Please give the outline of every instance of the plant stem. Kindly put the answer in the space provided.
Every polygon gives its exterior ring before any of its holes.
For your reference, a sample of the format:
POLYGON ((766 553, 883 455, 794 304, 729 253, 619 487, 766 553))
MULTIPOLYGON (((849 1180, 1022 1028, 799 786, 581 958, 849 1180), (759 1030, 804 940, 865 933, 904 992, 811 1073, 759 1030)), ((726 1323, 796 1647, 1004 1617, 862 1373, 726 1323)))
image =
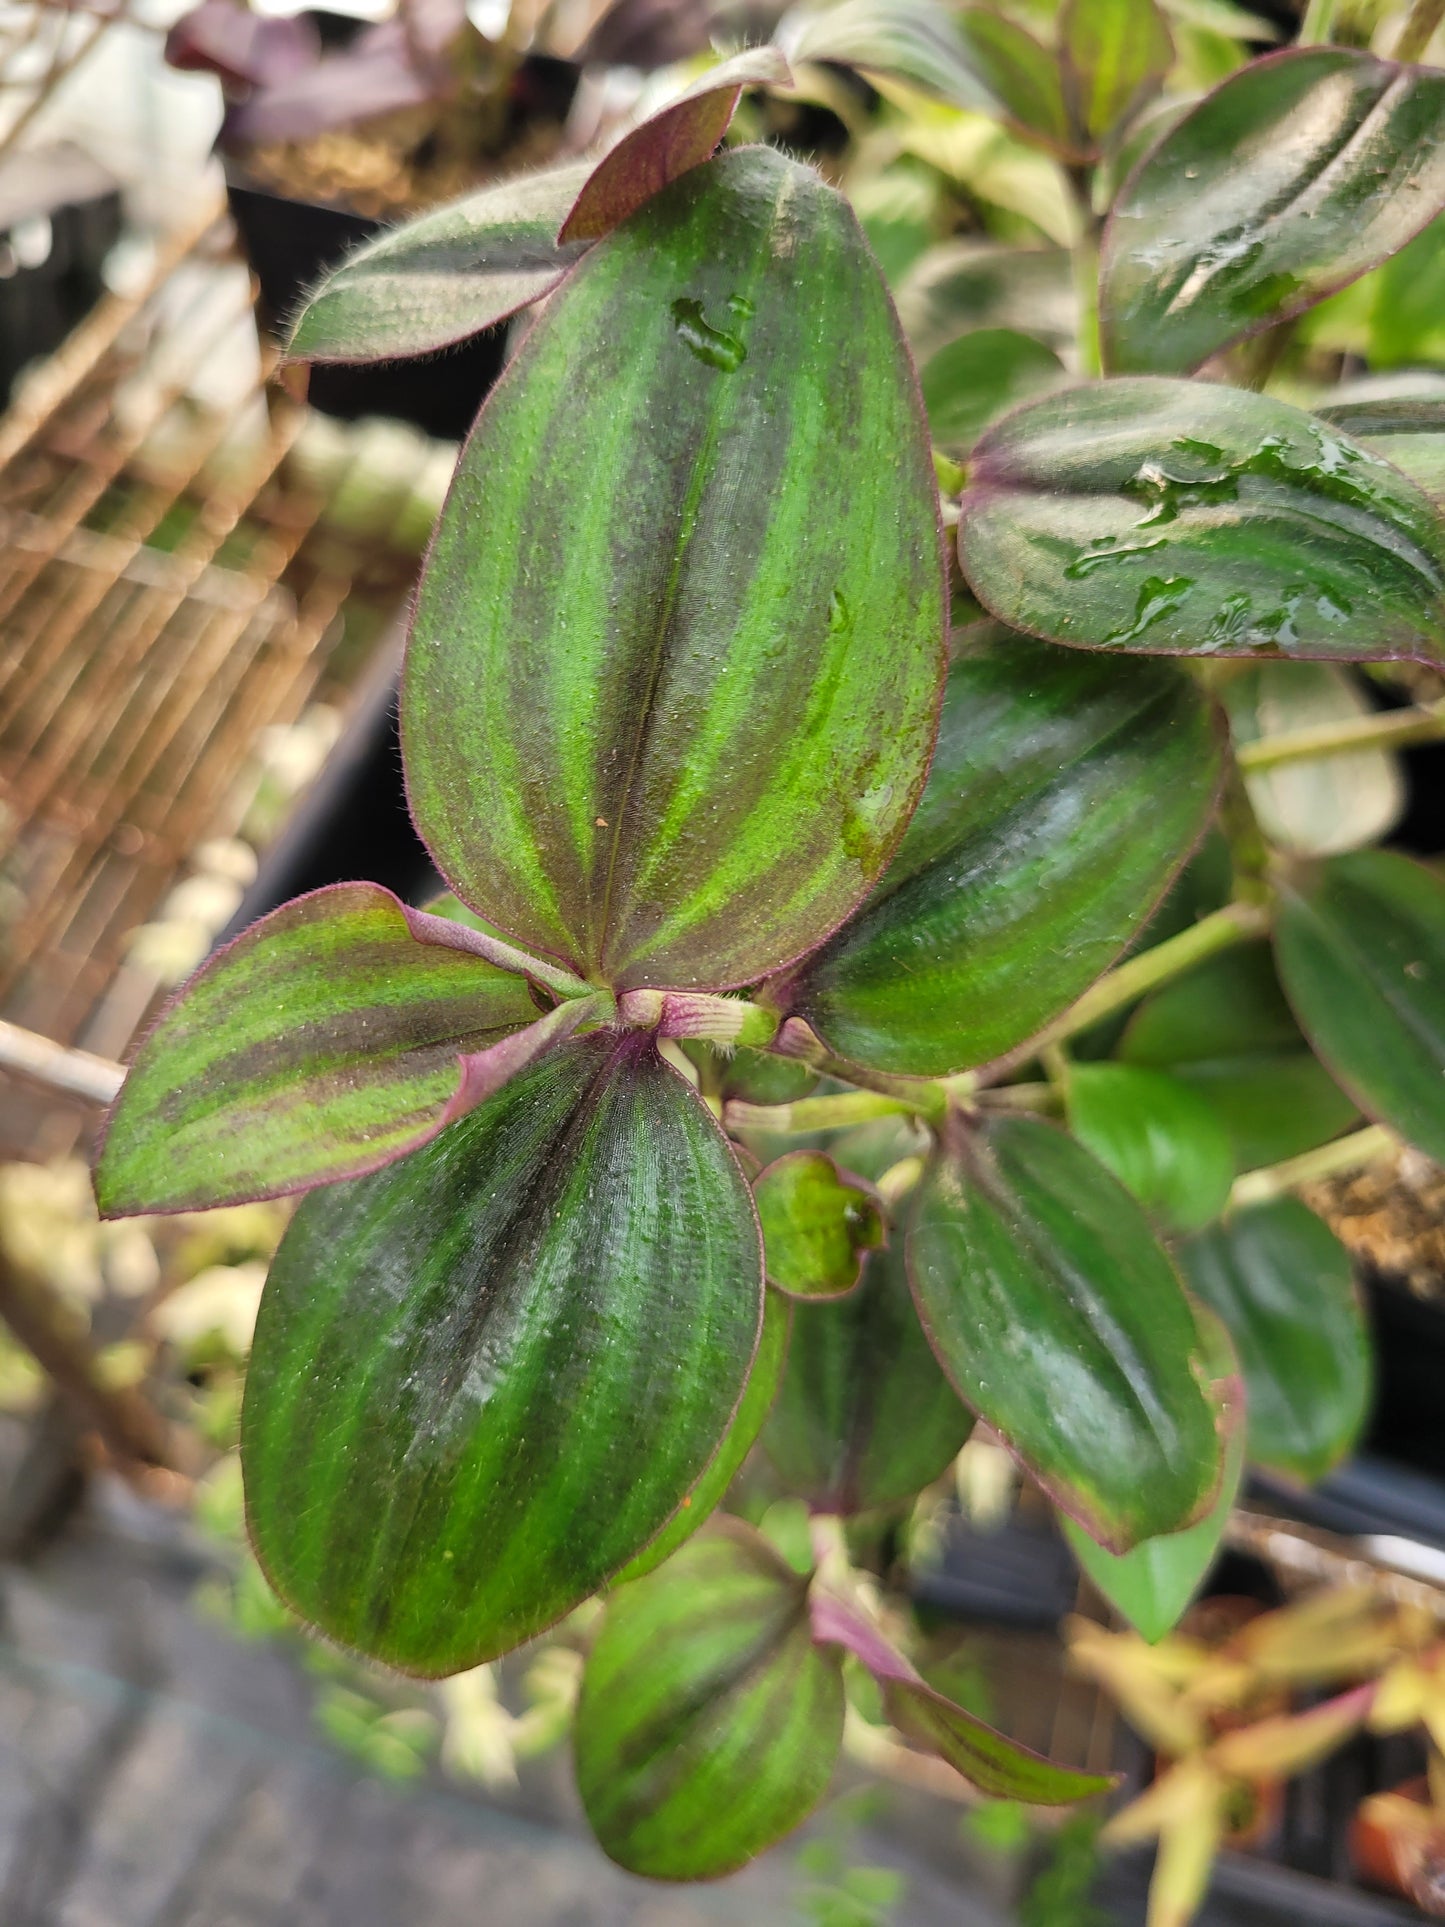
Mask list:
POLYGON ((1021 1082, 1013 1084, 987 1088, 979 1093, 979 1104, 990 1110, 1018 1110, 1036 1113, 1056 1113, 1062 1109, 1062 1098, 1058 1089, 1049 1082, 1021 1082))
POLYGON ((1099 331, 1099 235, 1101 223, 1094 210, 1092 197, 1093 169, 1087 166, 1067 166, 1062 171, 1076 210, 1079 232, 1071 251, 1073 278, 1078 318, 1078 352, 1080 373, 1089 378, 1099 377, 1102 370, 1099 331))
POLYGON ((0 1069, 19 1074, 54 1092, 104 1106, 113 1100, 126 1076, 124 1066, 92 1053, 59 1045, 50 1039, 0 1019, 0 1069))
POLYGON ((1015 1061, 1037 1056, 1128 1005, 1155 988, 1232 946, 1264 934, 1269 926, 1268 911, 1260 904, 1235 901, 1212 913, 1170 939, 1132 957, 1095 983, 1069 1010, 1013 1055, 1015 1061))
POLYGON ((912 1114, 914 1107, 900 1099, 866 1089, 802 1099, 785 1104, 764 1107, 733 1099, 725 1106, 725 1120, 729 1130, 755 1130, 780 1134, 793 1134, 843 1129, 884 1116, 912 1114))
POLYGON ((1393 58, 1402 63, 1416 62, 1425 54, 1445 14, 1445 0, 1414 0, 1394 53, 1393 58))
POLYGON ((47 1284, 24 1277, 10 1261, 0 1257, 0 1317, 20 1344, 34 1357, 84 1423, 93 1428, 118 1460, 163 1467, 175 1464, 167 1425, 148 1400, 135 1388, 106 1385, 91 1341, 80 1332, 68 1308, 47 1284))
POLYGON ((1384 1126, 1372 1125, 1293 1158, 1243 1174, 1234 1182, 1229 1201, 1231 1210, 1271 1201, 1307 1184, 1365 1168, 1398 1153, 1401 1141, 1384 1126))
POLYGON ((821 1075, 831 1076, 854 1087, 898 1100, 899 1108, 938 1122, 947 1114, 951 1099, 962 1096, 973 1087, 971 1074, 944 1080, 872 1070, 833 1056, 804 1022, 795 1018, 786 1020, 771 1047, 780 1055, 806 1064, 821 1075))
POLYGON ((1402 710, 1369 715, 1265 737, 1236 746, 1235 755, 1240 768, 1248 773, 1361 749, 1398 747, 1445 738, 1445 700, 1402 710))

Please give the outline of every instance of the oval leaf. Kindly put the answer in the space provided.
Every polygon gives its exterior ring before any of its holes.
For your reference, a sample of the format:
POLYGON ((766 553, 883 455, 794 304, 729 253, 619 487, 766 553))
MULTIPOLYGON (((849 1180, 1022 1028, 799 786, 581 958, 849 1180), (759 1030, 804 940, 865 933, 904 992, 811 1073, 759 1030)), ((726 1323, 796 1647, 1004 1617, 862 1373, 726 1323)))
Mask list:
POLYGON ((1248 1453, 1251 1461, 1305 1482, 1318 1479, 1352 1449, 1368 1412, 1372 1380, 1370 1347, 1348 1252, 1327 1226, 1295 1198, 1283 1198, 1239 1212, 1180 1247, 1179 1258, 1192 1289, 1221 1319, 1236 1347, 1243 1373, 1248 1415, 1248 1453))
POLYGON ((809 1626, 806 1580, 791 1570, 759 1536, 737 1525, 691 1541, 659 1571, 621 1590, 612 1600, 584 1671, 574 1738, 578 1787, 589 1822, 606 1854, 631 1872, 672 1880, 716 1878, 739 1867, 801 1823, 827 1790, 841 1742, 845 1702, 838 1660, 814 1647, 809 1626))
POLYGON ((883 1243, 884 1227, 878 1204, 865 1188, 849 1180, 826 1154, 802 1150, 786 1154, 771 1164, 755 1180, 754 1197, 763 1233, 766 1274, 777 1290, 800 1297, 828 1297, 848 1293, 858 1282, 864 1253, 883 1243))
POLYGON ((776 36, 793 62, 829 62, 921 86, 959 108, 992 111, 998 104, 979 74, 952 14, 929 0, 834 0, 832 5, 793 8, 781 22, 776 36))
POLYGON ((1072 646, 1147 653, 1445 660, 1445 529, 1427 497, 1397 469, 1314 416, 1263 395, 1199 382, 1129 379, 1081 387, 1023 406, 986 433, 974 450, 959 528, 961 562, 977 597, 1006 622, 1072 646))
POLYGON ((1189 1528, 1143 1541, 1126 1554, 1112 1554, 1100 1546, 1073 1520, 1061 1514, 1060 1526, 1082 1569, 1110 1604, 1148 1641, 1157 1642, 1176 1625, 1213 1564, 1241 1483, 1245 1460, 1245 1393, 1227 1333, 1208 1310, 1199 1313, 1202 1348, 1220 1406, 1224 1446, 1224 1468, 1218 1497, 1208 1513, 1189 1528))
POLYGON ((796 1307, 787 1366, 762 1446, 790 1492, 805 1498, 815 1510, 846 1515, 905 1503, 943 1474, 967 1440, 974 1423, 930 1352, 911 1299, 900 1249, 876 1251, 868 1260, 860 1288, 841 1302, 796 1307))
POLYGON ((1402 470, 1438 507, 1445 508, 1445 399, 1406 398, 1390 401, 1341 403, 1317 410, 1321 417, 1402 470))
POLYGON ((1333 857, 1283 892, 1275 937, 1280 978, 1300 1025, 1330 1072, 1368 1114, 1386 1123, 1436 1161, 1445 1162, 1445 884, 1421 866, 1391 852, 1367 851, 1333 857))
POLYGON ((1259 59, 1226 80, 1152 150, 1121 191, 1105 234, 1101 256, 1100 323, 1106 367, 1118 371, 1186 373, 1231 342, 1299 312, 1395 252, 1445 206, 1445 73, 1338 48, 1312 47, 1259 59))
MULTIPOLYGON (((1301 855, 1328 855, 1381 841, 1402 815, 1407 797, 1398 757, 1379 747, 1314 758, 1245 773, 1245 784, 1260 830, 1275 847, 1301 855)), ((1335 665, 1320 663, 1269 663, 1245 670, 1226 684, 1223 693, 1236 745, 1293 731, 1352 722, 1374 711, 1350 673, 1335 665)))
POLYGON ((411 804, 435 858, 460 896, 501 925, 613 984, 722 987, 750 980, 818 941, 865 893, 901 833, 926 772, 942 668, 943 594, 933 480, 915 390, 890 303, 848 206, 809 171, 767 149, 739 149, 692 171, 595 247, 525 341, 483 411, 459 466, 421 587, 403 683, 402 720, 411 804))
POLYGON ((1133 938, 1205 825, 1220 773, 1219 748, 1210 706, 1191 682, 1169 665, 1116 665, 1006 633, 964 653, 950 670, 935 757, 925 795, 890 868, 863 909, 775 995, 809 1022, 830 1047, 853 1061, 895 1071, 937 1075, 990 1062, 1022 1042, 1075 1000, 1133 938))
POLYGON ((591 173, 556 237, 561 244, 596 239, 608 232, 682 174, 710 158, 730 124, 743 88, 751 84, 788 84, 792 74, 779 48, 763 46, 750 48, 708 71, 666 106, 623 136, 591 173))
POLYGON ((1146 99, 1160 87, 1174 59, 1174 45, 1165 19, 1152 0, 1069 0, 1059 21, 1066 89, 1076 128, 1095 146, 1139 111, 1146 99))
POLYGON ((952 454, 965 455, 985 427, 1010 406, 1062 380, 1063 368, 1055 352, 1028 336, 1008 329, 983 329, 964 334, 941 347, 921 369, 922 392, 934 444, 952 454))
POLYGON ((1088 1150, 1122 1182, 1166 1232, 1189 1232, 1208 1224, 1226 1205, 1235 1173, 1232 1145, 1223 1123, 1206 1099, 1186 1084, 1160 1071, 1113 1063, 1081 1064, 1070 1068, 1067 1106, 1070 1127, 1088 1150))
POLYGON ((565 1044, 415 1156, 379 1175, 317 1194, 299 1209, 273 1262, 257 1326, 243 1413, 242 1448, 252 1540, 273 1585, 296 1611, 341 1643, 412 1673, 437 1676, 474 1665, 531 1637, 597 1589, 653 1538, 715 1453, 740 1400, 759 1334, 762 1284, 758 1235, 747 1188, 716 1123, 643 1035, 604 1032, 565 1044))
POLYGON ((323 279, 297 317, 285 350, 289 358, 320 362, 353 362, 420 355, 458 343, 511 316, 555 287, 583 249, 558 244, 557 229, 589 176, 591 162, 549 169, 495 184, 383 232, 361 246, 323 279))
POLYGON ((908 1245, 908 1266, 922 1322, 940 1362, 966 1402, 997 1431, 1046 1491, 1108 1549, 1123 1552, 1143 1539, 1190 1524, 1213 1500, 1220 1476, 1220 1450, 1213 1410, 1199 1379, 1195 1323, 1173 1267, 1138 1206, 1111 1175, 1077 1143, 1051 1126, 1027 1118, 1000 1118, 960 1138, 924 1180, 908 1245))
POLYGON ((789 1347, 790 1311, 788 1299, 775 1292, 767 1294, 762 1332, 757 1353, 741 1403, 724 1440, 713 1459, 657 1538, 619 1574, 619 1584, 653 1571, 708 1520, 723 1499, 757 1439, 777 1396, 789 1347))
POLYGON ((973 69, 983 81, 1004 116, 1019 132, 1058 151, 1068 151, 1072 135, 1057 58, 1020 24, 987 6, 966 7, 953 16, 973 69))
POLYGON ((102 1214, 185 1210, 285 1194, 376 1169, 428 1140, 446 1122, 461 1081, 460 1056, 485 1050, 538 1018, 526 981, 468 951, 464 932, 406 906, 379 885, 341 884, 302 897, 263 918, 210 959, 161 1014, 143 1042, 108 1120, 95 1175, 102 1214))

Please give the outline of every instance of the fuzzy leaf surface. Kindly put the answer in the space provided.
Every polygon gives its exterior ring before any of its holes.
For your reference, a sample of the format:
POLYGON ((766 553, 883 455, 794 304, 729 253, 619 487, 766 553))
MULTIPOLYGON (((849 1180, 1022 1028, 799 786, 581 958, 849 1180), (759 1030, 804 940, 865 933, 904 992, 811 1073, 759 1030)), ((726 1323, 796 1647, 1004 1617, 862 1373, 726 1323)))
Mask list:
POLYGON ((787 1365, 762 1446, 788 1487, 817 1510, 848 1515, 904 1503, 943 1474, 967 1440, 974 1422, 931 1354, 911 1298, 897 1232, 894 1246, 870 1254, 858 1289, 840 1301, 796 1306, 787 1365))
POLYGON ((1146 1538, 1189 1525, 1212 1503, 1221 1474, 1214 1407, 1199 1380, 1196 1324, 1175 1271, 1138 1204, 1082 1146, 1058 1130, 1033 1119, 1000 1117, 955 1142, 924 1179, 907 1247, 909 1272, 923 1325, 942 1366, 966 1402, 995 1429, 1047 1492, 1109 1550, 1124 1551, 1146 1538))
POLYGON ((649 1542, 703 1472, 732 1421, 757 1345, 762 1312, 760 1244, 746 1184, 714 1121, 642 1033, 599 1032, 564 1044, 414 1156, 384 1172, 308 1198, 283 1238, 264 1293, 244 1400, 242 1454, 253 1543, 273 1585, 296 1611, 340 1643, 407 1671, 434 1677, 469 1667, 523 1642, 591 1594, 649 1542))
POLYGON ((1224 1446, 1224 1467, 1218 1496, 1207 1514, 1184 1530, 1145 1540, 1128 1552, 1114 1555, 1099 1545, 1071 1518, 1060 1514, 1060 1526, 1082 1568, 1102 1594, 1147 1641, 1156 1642, 1175 1626, 1212 1566, 1243 1476, 1246 1452, 1244 1390, 1227 1331, 1209 1311, 1199 1314, 1202 1345, 1220 1404, 1224 1446))
POLYGON ((1105 234, 1101 258, 1100 319, 1105 366, 1115 372, 1188 373, 1227 344, 1303 310, 1391 255, 1445 207, 1445 72, 1386 61, 1339 47, 1309 47, 1256 60, 1223 82, 1148 154, 1122 190, 1105 234))
POLYGON ((538 1018, 526 982, 465 949, 465 933, 405 906, 379 885, 334 885, 281 906, 211 958, 165 1009, 142 1043, 109 1120, 95 1179, 103 1214, 185 1210, 289 1193, 375 1169, 423 1143, 442 1126, 462 1079, 459 1057, 488 1049, 538 1018))
POLYGON ((560 244, 599 239, 672 181, 711 157, 729 126, 743 88, 752 84, 786 84, 791 78, 787 61, 778 48, 764 46, 749 48, 703 74, 678 97, 625 134, 594 168, 557 234, 560 244))
POLYGON ((319 283, 295 321, 286 349, 290 358, 321 362, 356 362, 421 355, 456 344, 513 315, 555 287, 583 247, 558 244, 557 230, 588 178, 591 164, 583 161, 496 183, 382 232, 346 258, 319 283))
POLYGON ((1421 490, 1392 465, 1327 423, 1277 399, 1210 383, 1130 378, 1080 387, 1022 406, 986 433, 973 452, 959 527, 960 557, 976 596, 1004 621, 1071 646, 1145 653, 1445 661, 1445 525, 1421 490))
POLYGON ((770 1283, 781 1291, 797 1297, 827 1297, 847 1293, 857 1284, 866 1252, 883 1243, 884 1227, 878 1204, 865 1188, 853 1181, 823 1152, 801 1150, 785 1154, 767 1167, 755 1181, 754 1196, 763 1232, 766 1271, 770 1283))
POLYGON ((1373 849, 1330 858, 1283 893, 1274 939, 1282 985, 1304 1032, 1328 1070, 1368 1115, 1385 1122, 1434 1160, 1445 1162, 1445 885, 1427 869, 1397 854, 1373 849))
POLYGON ((934 483, 914 385, 889 299, 848 206, 806 169, 770 150, 743 148, 694 169, 592 249, 525 341, 486 405, 463 455, 422 582, 403 682, 402 729, 412 807, 430 848, 458 895, 505 930, 615 986, 723 987, 751 980, 819 941, 865 894, 899 837, 926 773, 942 671, 943 593, 934 483))
POLYGON ((805 1582, 759 1536, 735 1524, 690 1541, 664 1567, 615 1594, 587 1662, 576 1720, 574 1744, 578 1786, 589 1823, 607 1855, 632 1872, 669 1880, 711 1879, 735 1870, 793 1829, 821 1799, 832 1775, 841 1740, 845 1702, 837 1659, 813 1646, 805 1582))
POLYGON ((1171 664, 1116 664, 1007 633, 965 651, 950 670, 935 757, 925 794, 892 863, 864 908, 804 965, 787 996, 828 1045, 853 1061, 894 1071, 936 1075, 981 1065, 1008 1052, 1074 1001, 1132 939, 1204 827, 1220 776, 1220 752, 1210 705, 1171 664))
POLYGON ((1178 1257, 1193 1291, 1219 1316, 1234 1343, 1243 1373, 1248 1413, 1248 1454, 1251 1461, 1309 1483, 1319 1478, 1351 1450, 1367 1415, 1372 1379, 1370 1346, 1348 1252, 1327 1226, 1295 1198, 1283 1198, 1238 1212, 1181 1246, 1178 1257))

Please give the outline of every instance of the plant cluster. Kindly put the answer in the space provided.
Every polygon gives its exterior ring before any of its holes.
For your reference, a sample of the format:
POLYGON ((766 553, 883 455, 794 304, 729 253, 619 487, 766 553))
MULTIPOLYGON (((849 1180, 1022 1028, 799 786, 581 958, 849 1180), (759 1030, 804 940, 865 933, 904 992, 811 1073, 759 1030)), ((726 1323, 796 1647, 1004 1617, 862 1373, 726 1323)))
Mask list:
POLYGON ((304 1193, 268 1277, 245 1391, 242 1449, 252 1541, 277 1592, 340 1645, 429 1677, 477 1666, 605 1594, 576 1712, 577 1780, 598 1840, 625 1867, 674 1879, 726 1873, 800 1821, 829 1783, 850 1679, 870 1673, 894 1727, 998 1797, 1063 1804, 1105 1783, 1032 1755, 928 1685, 882 1621, 832 1521, 907 1503, 946 1469, 980 1418, 1048 1494, 1095 1582, 1151 1638, 1172 1625, 1211 1558, 1246 1456, 1309 1479, 1347 1450, 1367 1401, 1369 1360, 1346 1255, 1289 1187, 1405 1142, 1445 1158, 1445 884, 1427 868, 1380 849, 1383 746, 1441 732, 1434 707, 1377 715, 1342 664, 1445 663, 1440 402, 1306 393, 1305 312, 1403 247, 1445 208, 1445 73, 1418 64, 1441 8, 1421 0, 1392 57, 1316 43, 1243 65, 1196 101, 1157 100, 1174 43, 1154 0, 1068 0, 1051 43, 992 10, 850 0, 789 34, 788 57, 858 66, 934 134, 993 115, 1069 188, 1081 324, 1071 345, 963 325, 924 361, 923 400, 890 293, 847 199, 795 158, 723 140, 744 86, 786 87, 784 52, 746 49, 590 160, 493 186, 378 237, 321 284, 294 326, 292 354, 317 361, 432 353, 544 300, 466 443, 418 589, 400 701, 410 807, 452 895, 422 912, 363 882, 322 890, 273 913, 208 962, 145 1038, 107 1127, 96 1182, 106 1216, 304 1193), (806 1573, 737 1519, 708 1519, 759 1434, 780 1477, 819 1517, 806 1573))

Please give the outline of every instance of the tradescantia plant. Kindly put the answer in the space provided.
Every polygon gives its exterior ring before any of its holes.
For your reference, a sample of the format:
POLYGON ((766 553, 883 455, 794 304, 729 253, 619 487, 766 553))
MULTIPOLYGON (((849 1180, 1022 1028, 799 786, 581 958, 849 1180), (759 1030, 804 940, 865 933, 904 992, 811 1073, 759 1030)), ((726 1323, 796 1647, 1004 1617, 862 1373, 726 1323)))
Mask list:
POLYGON ((945 1470, 981 1418, 1057 1504, 1090 1575, 1149 1638, 1168 1630, 1209 1562, 1246 1458, 1309 1479, 1347 1450, 1368 1398, 1368 1353, 1344 1252, 1288 1187, 1405 1142, 1445 1158, 1445 886, 1430 868, 1365 846, 1394 821, 1388 744, 1441 732, 1435 708, 1378 717, 1340 664, 1445 663, 1439 404, 1261 391, 1303 311, 1398 250, 1445 209, 1445 73, 1420 65, 1432 18, 1412 18, 1398 60, 1314 45, 1245 65, 1194 106, 1149 104, 1172 67, 1170 26, 1149 0, 1068 0, 1052 47, 1001 13, 853 1, 779 30, 795 61, 851 63, 924 115, 989 113, 1060 166, 1076 197, 1079 337, 1061 348, 997 326, 956 331, 916 377, 892 299, 846 198, 795 158, 723 140, 744 86, 788 83, 777 47, 738 54, 591 161, 501 184, 380 236, 323 282, 294 325, 298 357, 351 360, 438 350, 546 298, 466 443, 419 588, 400 699, 410 806, 451 895, 420 911, 361 881, 316 892, 266 917, 201 969, 144 1040, 108 1124, 95 1180, 107 1216, 304 1193, 270 1273, 249 1371, 242 1440, 251 1535, 276 1590, 328 1637, 410 1673, 439 1676, 503 1653, 604 1594, 577 1718, 578 1784, 600 1841, 626 1867, 669 1878, 722 1874, 780 1836, 822 1796, 839 1747, 849 1667, 873 1673, 890 1722, 995 1795, 1058 1804, 1106 1784, 1028 1753, 931 1688, 888 1634, 832 1520, 906 1504, 945 1470), (802 1574, 740 1520, 706 1521, 756 1439, 818 1518, 816 1570, 802 1574))

